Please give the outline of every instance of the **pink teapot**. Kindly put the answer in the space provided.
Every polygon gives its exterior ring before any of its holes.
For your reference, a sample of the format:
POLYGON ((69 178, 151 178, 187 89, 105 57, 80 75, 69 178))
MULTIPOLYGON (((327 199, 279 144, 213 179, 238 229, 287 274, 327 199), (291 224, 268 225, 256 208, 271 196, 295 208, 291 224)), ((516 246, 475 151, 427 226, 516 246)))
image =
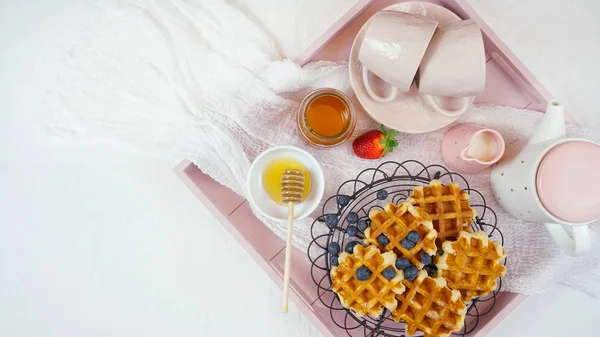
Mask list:
POLYGON ((585 139, 565 137, 565 112, 563 106, 559 100, 554 99, 549 102, 545 116, 540 125, 526 145, 519 153, 505 156, 491 171, 491 185, 497 200, 504 209, 516 218, 532 222, 545 223, 546 228, 560 247, 570 255, 582 255, 590 249, 590 237, 588 231, 588 225, 600 219, 600 179, 596 177, 600 171, 600 145, 585 139), (572 238, 567 234, 566 227, 572 228, 572 238))

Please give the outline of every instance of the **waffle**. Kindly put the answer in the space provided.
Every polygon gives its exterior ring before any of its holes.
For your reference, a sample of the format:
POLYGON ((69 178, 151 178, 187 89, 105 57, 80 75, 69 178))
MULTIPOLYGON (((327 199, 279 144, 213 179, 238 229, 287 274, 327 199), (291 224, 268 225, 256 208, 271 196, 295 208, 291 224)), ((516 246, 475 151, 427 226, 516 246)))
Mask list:
POLYGON ((396 309, 392 311, 392 318, 398 322, 402 319, 406 324, 406 330, 409 335, 413 335, 418 331, 423 331, 424 337, 443 336, 447 336, 463 327, 465 318, 466 308, 465 304, 461 300, 461 295, 459 291, 452 290, 446 286, 446 280, 440 277, 432 278, 428 276, 426 271, 421 270, 413 281, 405 280, 403 282, 407 288, 404 293, 397 295, 398 305, 396 309))
POLYGON ((499 262, 507 256, 500 243, 489 240, 487 234, 481 231, 474 233, 461 232, 456 241, 446 241, 442 246, 444 253, 437 260, 438 273, 447 280, 448 286, 461 292, 463 301, 469 301, 473 298, 485 295, 496 289, 497 285, 496 278, 504 275, 507 269, 499 262))
POLYGON ((466 191, 461 191, 458 183, 452 182, 445 186, 438 180, 432 180, 429 186, 419 186, 415 187, 412 194, 407 198, 407 202, 420 207, 431 216, 434 228, 437 232, 438 244, 441 244, 449 238, 456 238, 460 231, 470 231, 470 227, 472 220, 476 215, 475 210, 470 207, 469 200, 469 195, 466 191))
POLYGON ((398 205, 391 203, 387 204, 383 210, 374 210, 369 213, 371 221, 371 226, 364 231, 365 236, 364 243, 375 245, 385 251, 392 250, 400 257, 404 257, 410 260, 412 264, 419 268, 424 266, 420 259, 420 255, 423 251, 430 255, 436 254, 437 248, 435 242, 437 233, 434 229, 429 215, 419 208, 405 202, 398 205), (412 230, 418 231, 420 237, 419 241, 410 249, 403 247, 401 242, 407 235, 412 230), (377 240, 382 233, 388 238, 389 242, 384 248, 377 240))
POLYGON ((330 273, 332 280, 332 290, 338 294, 341 304, 346 308, 354 310, 357 316, 361 317, 368 314, 374 317, 381 315, 384 307, 390 310, 394 310, 398 303, 394 295, 403 293, 405 288, 402 282, 404 278, 402 272, 393 267, 397 256, 392 252, 381 253, 377 247, 356 245, 353 254, 341 253, 339 257, 339 266, 332 268, 330 273), (370 277, 364 281, 357 280, 356 269, 364 265, 371 271, 370 277), (381 273, 388 267, 396 269, 396 276, 388 281, 381 273))

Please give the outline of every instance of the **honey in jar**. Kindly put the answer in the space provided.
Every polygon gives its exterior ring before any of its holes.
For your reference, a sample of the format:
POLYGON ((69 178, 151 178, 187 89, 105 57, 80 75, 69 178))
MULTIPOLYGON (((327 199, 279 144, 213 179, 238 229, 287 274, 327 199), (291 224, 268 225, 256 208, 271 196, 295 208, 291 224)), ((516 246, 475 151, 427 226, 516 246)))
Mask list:
POLYGON ((325 137, 332 137, 342 132, 347 124, 348 112, 348 106, 338 98, 332 95, 322 95, 324 96, 317 97, 308 108, 306 115, 307 122, 309 127, 318 134, 325 137))
POLYGON ((355 127, 356 121, 355 113, 351 103, 347 97, 340 91, 333 89, 325 88, 313 92, 306 97, 302 102, 298 112, 298 126, 302 134, 307 141, 313 145, 321 147, 326 147, 338 145, 350 137, 355 127))

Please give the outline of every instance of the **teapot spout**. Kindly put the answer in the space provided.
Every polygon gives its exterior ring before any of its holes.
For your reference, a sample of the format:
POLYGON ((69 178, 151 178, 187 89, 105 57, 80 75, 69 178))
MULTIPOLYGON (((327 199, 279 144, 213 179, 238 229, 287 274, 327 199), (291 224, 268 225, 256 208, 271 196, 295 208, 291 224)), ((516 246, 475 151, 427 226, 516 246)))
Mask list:
POLYGON ((544 118, 528 142, 532 144, 539 143, 554 139, 560 139, 565 137, 565 114, 564 107, 561 101, 557 99, 553 99, 548 103, 544 118))

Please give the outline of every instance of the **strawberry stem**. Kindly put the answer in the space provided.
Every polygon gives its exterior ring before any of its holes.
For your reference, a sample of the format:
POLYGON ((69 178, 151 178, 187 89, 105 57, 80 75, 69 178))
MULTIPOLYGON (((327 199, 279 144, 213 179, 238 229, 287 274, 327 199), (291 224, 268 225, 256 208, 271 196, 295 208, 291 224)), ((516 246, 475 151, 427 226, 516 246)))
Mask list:
POLYGON ((400 133, 397 131, 392 129, 386 130, 384 126, 385 125, 380 125, 379 129, 383 136, 380 142, 380 143, 384 145, 383 156, 384 156, 388 153, 394 151, 392 150, 399 145, 398 141, 394 138, 400 133))

